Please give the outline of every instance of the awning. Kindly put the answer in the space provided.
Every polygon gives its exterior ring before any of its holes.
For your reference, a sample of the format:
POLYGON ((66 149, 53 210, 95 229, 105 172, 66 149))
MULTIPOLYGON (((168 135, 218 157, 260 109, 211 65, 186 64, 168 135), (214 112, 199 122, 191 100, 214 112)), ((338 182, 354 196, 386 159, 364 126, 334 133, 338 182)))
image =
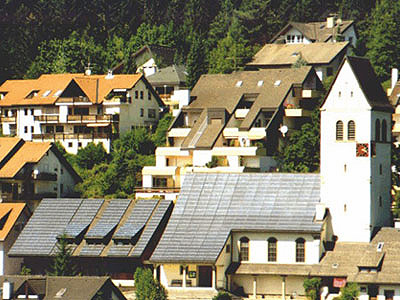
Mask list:
POLYGON ((110 123, 89 123, 88 122, 87 127, 106 127, 110 125, 110 123))

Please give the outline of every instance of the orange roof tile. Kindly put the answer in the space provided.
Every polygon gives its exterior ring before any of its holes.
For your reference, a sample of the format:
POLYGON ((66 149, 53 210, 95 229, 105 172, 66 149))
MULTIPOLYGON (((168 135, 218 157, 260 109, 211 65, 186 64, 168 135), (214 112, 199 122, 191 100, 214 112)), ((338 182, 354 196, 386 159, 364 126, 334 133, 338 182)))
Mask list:
POLYGON ((25 203, 0 203, 0 241, 5 241, 9 233, 13 227, 25 207, 25 203))
MULTIPOLYGON (((51 147, 51 143, 49 142, 38 143, 32 142, 25 142, 22 146, 7 162, 0 170, 0 178, 13 178, 21 169, 25 164, 30 163, 37 163, 45 154, 51 147)), ((4 138, 0 138, 0 144, 1 140, 4 138)))
POLYGON ((9 137, 2 137, 0 140, 0 165, 2 161, 10 152, 21 140, 21 138, 9 137))
POLYGON ((94 75, 86 76, 82 74, 44 74, 37 79, 31 80, 8 80, 0 86, 0 92, 6 92, 5 96, 0 102, 0 107, 34 105, 53 105, 60 96, 57 92, 65 89, 73 79, 88 97, 92 103, 96 103, 97 80, 98 82, 98 89, 97 102, 101 103, 108 94, 114 89, 127 89, 131 88, 140 80, 143 74, 114 75, 109 80, 106 75, 94 75), (30 98, 26 98, 32 91, 37 91, 37 95, 30 98))

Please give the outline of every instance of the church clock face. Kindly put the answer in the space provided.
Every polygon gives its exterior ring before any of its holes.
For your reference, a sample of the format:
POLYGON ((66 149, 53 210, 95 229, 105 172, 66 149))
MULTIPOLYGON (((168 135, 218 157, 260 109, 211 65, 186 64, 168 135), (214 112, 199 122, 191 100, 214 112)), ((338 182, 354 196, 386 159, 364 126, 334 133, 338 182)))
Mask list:
POLYGON ((356 156, 359 157, 368 157, 369 155, 369 147, 368 143, 358 143, 356 146, 356 156))

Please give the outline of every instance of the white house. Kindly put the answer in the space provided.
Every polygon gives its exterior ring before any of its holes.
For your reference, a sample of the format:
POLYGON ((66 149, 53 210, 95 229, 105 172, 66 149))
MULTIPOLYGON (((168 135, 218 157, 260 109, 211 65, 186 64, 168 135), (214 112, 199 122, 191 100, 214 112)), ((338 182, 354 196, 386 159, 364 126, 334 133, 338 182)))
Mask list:
POLYGON ((79 176, 68 162, 58 150, 54 144, 47 142, 26 142, 19 138, 12 138, 2 137, 0 140, 0 195, 3 202, 26 202, 35 207, 43 197, 69 197, 76 196, 74 189, 75 185, 82 180, 79 176))
POLYGON ((0 102, 2 131, 4 135, 17 136, 30 141, 59 141, 69 153, 76 154, 79 148, 85 147, 89 142, 102 143, 106 151, 109 152, 113 139, 137 126, 156 126, 160 115, 160 109, 163 105, 158 95, 142 74, 124 75, 114 75, 110 73, 106 75, 91 75, 89 71, 86 75, 80 74, 55 74, 43 75, 34 80, 7 80, 0 88, 0 102))
POLYGON ((334 16, 328 16, 325 22, 312 22, 308 23, 290 22, 284 27, 271 39, 270 43, 303 44, 308 44, 318 42, 326 43, 331 42, 348 41, 355 48, 357 41, 357 33, 356 33, 354 21, 350 20, 341 20, 334 16))

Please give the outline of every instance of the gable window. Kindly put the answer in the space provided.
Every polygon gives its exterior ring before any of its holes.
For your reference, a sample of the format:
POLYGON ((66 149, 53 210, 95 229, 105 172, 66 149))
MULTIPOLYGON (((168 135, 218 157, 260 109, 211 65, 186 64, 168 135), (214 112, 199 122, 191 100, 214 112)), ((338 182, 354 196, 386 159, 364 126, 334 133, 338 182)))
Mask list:
POLYGON ((249 259, 249 240, 247 237, 243 237, 240 239, 240 243, 239 260, 242 261, 248 261, 249 259))
POLYGON ((273 237, 272 237, 268 239, 268 262, 276 262, 277 260, 277 239, 273 237))
POLYGON ((375 126, 375 141, 380 141, 380 130, 381 132, 380 124, 380 120, 378 119, 376 119, 375 126))
POLYGON ((332 76, 333 74, 333 68, 331 67, 327 67, 327 76, 332 76))
POLYGON ((336 140, 338 141, 342 141, 343 139, 343 122, 341 121, 337 121, 336 124, 336 140))
POLYGON ((144 110, 142 107, 140 110, 140 117, 143 117, 144 115, 144 110))
POLYGON ((135 93, 135 99, 138 99, 139 92, 136 90, 135 93))
POLYGON ((382 119, 382 124, 381 133, 382 141, 385 142, 387 141, 387 124, 385 118, 383 121, 382 119))
POLYGON ((296 262, 305 262, 305 240, 302 238, 298 238, 296 241, 296 262))
POLYGON ((348 140, 355 140, 355 132, 356 134, 355 122, 352 120, 348 122, 348 129, 347 127, 348 131, 347 133, 348 135, 348 140))
POLYGON ((140 91, 140 99, 143 99, 144 95, 144 92, 142 91, 140 91))
POLYGON ((148 100, 151 100, 151 93, 152 92, 148 91, 148 100))

